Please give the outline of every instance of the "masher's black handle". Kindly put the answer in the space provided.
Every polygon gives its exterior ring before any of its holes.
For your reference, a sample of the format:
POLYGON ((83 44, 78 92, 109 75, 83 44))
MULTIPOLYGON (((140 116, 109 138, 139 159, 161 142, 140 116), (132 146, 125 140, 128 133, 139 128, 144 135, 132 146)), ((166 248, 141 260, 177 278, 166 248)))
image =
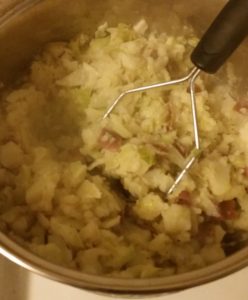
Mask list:
POLYGON ((191 56, 192 62, 200 69, 208 73, 215 73, 223 64, 244 39, 248 33, 248 0, 230 0, 222 10, 202 38, 197 46, 194 50, 191 56))

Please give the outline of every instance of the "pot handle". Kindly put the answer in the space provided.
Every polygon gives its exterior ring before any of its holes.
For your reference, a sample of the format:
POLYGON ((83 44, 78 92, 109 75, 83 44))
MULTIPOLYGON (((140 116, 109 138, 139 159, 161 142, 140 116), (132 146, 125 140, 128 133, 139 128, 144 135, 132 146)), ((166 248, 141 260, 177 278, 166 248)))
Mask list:
POLYGON ((198 44, 191 55, 191 59, 195 66, 208 73, 215 73, 225 62, 233 52, 242 42, 248 33, 248 0, 230 0, 215 19, 198 44))

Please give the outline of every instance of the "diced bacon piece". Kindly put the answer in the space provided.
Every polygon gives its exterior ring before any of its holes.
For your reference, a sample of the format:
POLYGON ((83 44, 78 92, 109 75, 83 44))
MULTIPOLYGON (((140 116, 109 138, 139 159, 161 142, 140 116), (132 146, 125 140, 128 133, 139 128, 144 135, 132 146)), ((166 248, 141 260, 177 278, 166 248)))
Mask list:
POLYGON ((190 206, 192 203, 191 199, 191 195, 189 191, 185 190, 183 191, 179 194, 177 202, 178 204, 190 206))
POLYGON ((244 171, 242 172, 245 177, 248 177, 248 167, 246 167, 242 170, 244 171))
POLYGON ((113 132, 107 129, 103 129, 101 133, 98 141, 101 148, 104 149, 111 151, 116 151, 121 147, 123 143, 123 139, 120 136, 113 132))
POLYGON ((220 202, 219 205, 219 212, 222 218, 226 220, 232 220, 238 218, 240 214, 240 207, 237 201, 237 199, 231 199, 233 200, 228 200, 220 202))
MULTIPOLYGON (((195 84, 195 93, 199 93, 203 90, 201 88, 198 84, 195 84)), ((190 87, 187 88, 187 93, 190 93, 190 87)))
POLYGON ((243 113, 247 113, 248 107, 248 99, 239 99, 241 100, 237 101, 234 107, 235 110, 239 112, 245 114, 243 113))

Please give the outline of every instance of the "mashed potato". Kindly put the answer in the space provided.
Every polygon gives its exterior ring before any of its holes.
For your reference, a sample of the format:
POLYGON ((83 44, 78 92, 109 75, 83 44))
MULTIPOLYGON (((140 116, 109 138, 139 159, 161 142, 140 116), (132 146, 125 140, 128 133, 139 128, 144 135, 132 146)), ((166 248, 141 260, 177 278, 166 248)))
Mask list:
POLYGON ((237 102, 231 97, 232 84, 213 86, 207 89, 200 78, 197 82, 197 103, 200 135, 202 142, 202 154, 198 162, 180 184, 173 194, 167 197, 166 193, 194 146, 189 93, 184 85, 171 89, 162 89, 127 96, 108 119, 103 121, 101 117, 118 94, 130 88, 157 82, 166 81, 188 72, 191 66, 188 55, 197 41, 189 29, 184 36, 175 36, 149 31, 147 23, 143 20, 133 27, 123 24, 111 28, 106 24, 101 25, 91 40, 83 34, 68 43, 53 43, 33 62, 29 73, 16 88, 3 90, 0 111, 0 229, 17 242, 34 253, 54 263, 84 272, 117 277, 137 278, 164 276, 193 270, 221 260, 226 256, 223 240, 231 232, 237 230, 248 231, 248 157, 246 131, 248 124, 245 102, 237 102))

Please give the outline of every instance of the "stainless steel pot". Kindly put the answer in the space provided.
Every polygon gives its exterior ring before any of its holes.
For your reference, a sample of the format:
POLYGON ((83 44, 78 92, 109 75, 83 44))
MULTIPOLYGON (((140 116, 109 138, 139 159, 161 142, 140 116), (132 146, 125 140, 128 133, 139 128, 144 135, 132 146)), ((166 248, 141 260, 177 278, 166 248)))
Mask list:
MULTIPOLYGON (((46 42, 58 40, 67 40, 82 30, 86 33, 91 34, 97 26, 105 21, 113 25, 120 22, 134 23, 144 16, 154 28, 176 34, 180 33, 181 26, 188 23, 192 25, 198 34, 205 30, 211 20, 225 2, 224 0, 206 0, 202 1, 194 0, 111 0, 75 0, 71 1, 65 0, 41 0, 25 1, 15 0, 7 1, 0 1, 0 12, 1 16, 0 21, 0 82, 11 83, 25 69, 35 53, 39 51, 46 42)), ((153 279, 116 279, 105 277, 89 275, 64 268, 45 261, 22 248, 0 232, 0 253, 16 263, 39 274, 58 281, 83 288, 101 291, 130 292, 142 293, 172 291, 194 286, 208 282, 227 275, 248 265, 248 248, 244 248, 235 254, 216 264, 202 269, 185 274, 153 279)), ((248 74, 248 65, 243 63, 245 57, 248 53, 248 45, 246 41, 232 58, 237 73, 242 79, 238 88, 240 91, 246 89, 245 80, 248 74)))

